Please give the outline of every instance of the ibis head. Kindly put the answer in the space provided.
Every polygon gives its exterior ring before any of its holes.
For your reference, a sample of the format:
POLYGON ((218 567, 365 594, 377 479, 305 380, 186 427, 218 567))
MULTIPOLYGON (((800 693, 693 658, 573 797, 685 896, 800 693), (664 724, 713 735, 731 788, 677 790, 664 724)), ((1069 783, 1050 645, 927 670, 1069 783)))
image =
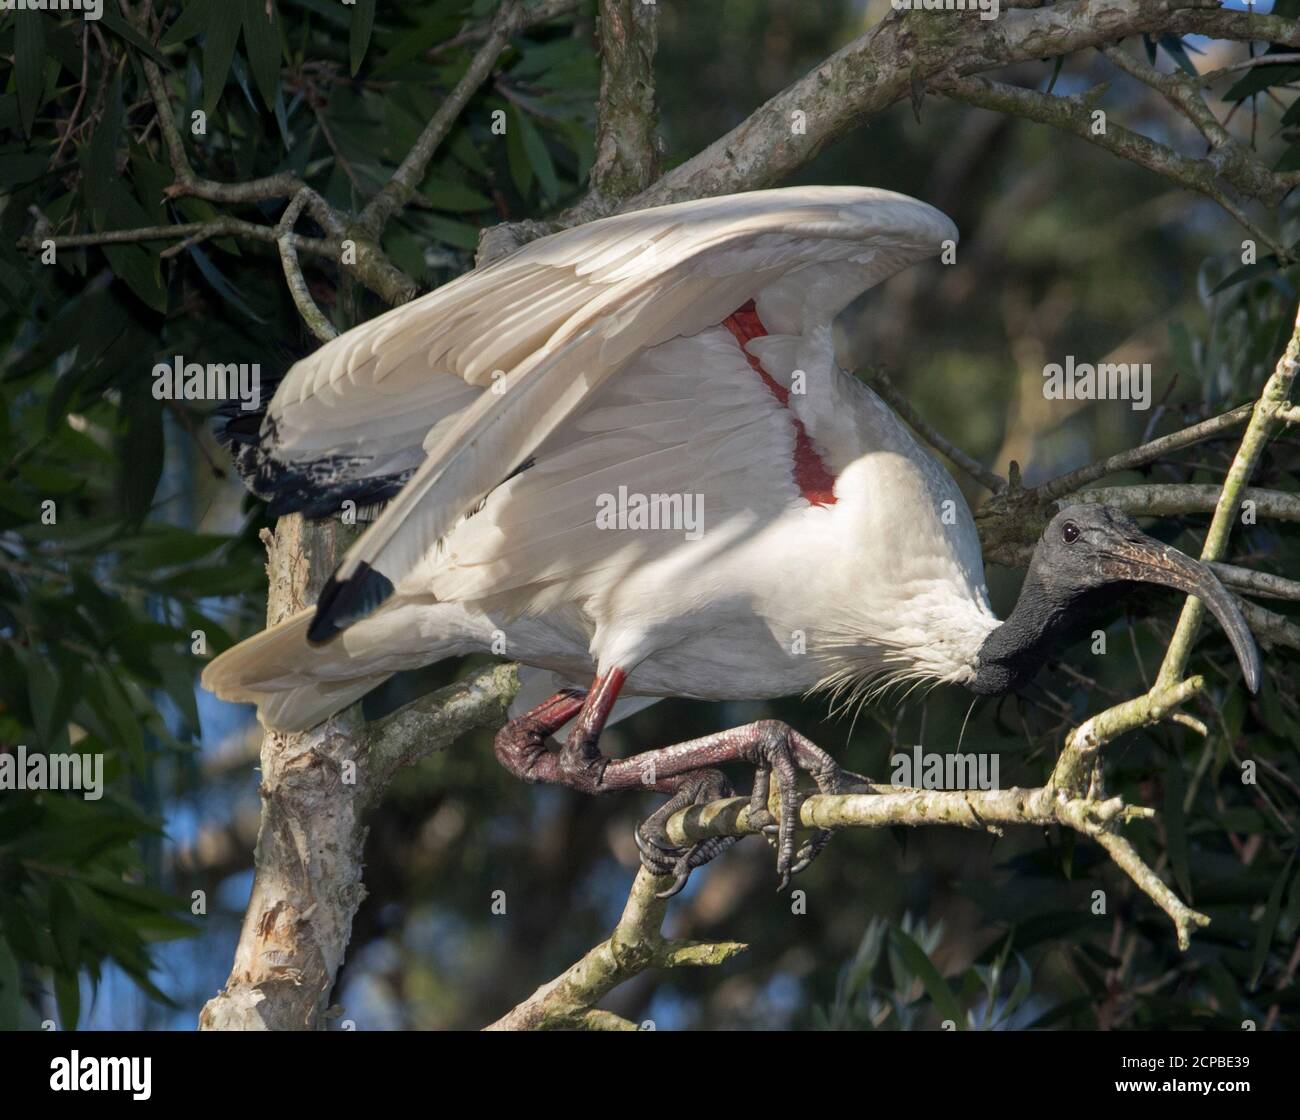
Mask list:
POLYGON ((975 680, 969 686, 980 694, 1001 694, 1029 682, 1050 650, 1071 636, 1124 584, 1157 584, 1195 595, 1215 616, 1233 646, 1249 689, 1256 693, 1261 681, 1260 659, 1252 634, 1237 605, 1208 566, 1145 534, 1130 517, 1114 509, 1096 504, 1077 504, 1061 510, 1048 524, 1036 547, 1017 604, 1005 623, 992 632, 980 647, 975 680))

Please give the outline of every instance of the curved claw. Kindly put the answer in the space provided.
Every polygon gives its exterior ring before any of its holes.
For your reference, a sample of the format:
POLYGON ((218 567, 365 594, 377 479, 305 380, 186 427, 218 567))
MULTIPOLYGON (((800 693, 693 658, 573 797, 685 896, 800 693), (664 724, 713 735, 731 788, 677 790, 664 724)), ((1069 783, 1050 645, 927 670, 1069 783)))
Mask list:
MULTIPOLYGON (((726 745, 737 753, 728 756, 755 766, 755 779, 748 812, 750 828, 766 836, 777 850, 778 891, 786 891, 792 876, 805 870, 827 845, 832 833, 821 828, 795 850, 804 793, 798 788, 800 770, 809 773, 821 793, 874 792, 869 778, 841 769, 826 752, 785 724, 772 720, 765 720, 719 736, 731 739, 726 745), (767 808, 773 774, 778 782, 779 816, 767 808)), ((683 888, 691 870, 708 862, 737 838, 714 836, 683 849, 672 845, 666 831, 667 821, 680 809, 730 795, 732 787, 717 770, 697 770, 682 775, 672 797, 637 828, 636 839, 643 867, 655 876, 674 877, 671 886, 658 897, 671 897, 683 888)))
POLYGON ((684 854, 677 862, 672 873, 674 877, 673 883, 666 889, 656 893, 655 897, 661 899, 668 899, 679 893, 685 886, 689 878, 691 868, 688 860, 688 856, 684 854))
POLYGON ((697 842, 686 848, 676 847, 669 842, 666 830, 667 821, 680 809, 731 795, 731 785, 720 772, 704 770, 688 776, 669 799, 636 828, 634 834, 643 867, 652 874, 662 877, 671 874, 674 880, 668 889, 657 893, 657 897, 668 898, 680 892, 693 869, 706 863, 735 841, 735 837, 713 837, 697 842))
POLYGON ((791 876, 799 874, 811 864, 828 844, 833 834, 830 830, 822 830, 818 831, 809 841, 802 846, 796 854, 795 863, 790 872, 791 876))
POLYGON ((870 779, 843 769, 826 753, 791 728, 776 721, 764 721, 754 728, 758 732, 746 756, 756 767, 755 780, 750 803, 749 820, 760 832, 775 839, 777 850, 778 892, 786 890, 792 877, 806 869, 825 848, 832 834, 827 830, 819 830, 795 851, 795 832, 799 825, 800 809, 805 796, 797 789, 798 770, 808 771, 821 793, 870 792, 870 779), (777 777, 781 819, 773 826, 773 817, 767 806, 772 774, 777 777))

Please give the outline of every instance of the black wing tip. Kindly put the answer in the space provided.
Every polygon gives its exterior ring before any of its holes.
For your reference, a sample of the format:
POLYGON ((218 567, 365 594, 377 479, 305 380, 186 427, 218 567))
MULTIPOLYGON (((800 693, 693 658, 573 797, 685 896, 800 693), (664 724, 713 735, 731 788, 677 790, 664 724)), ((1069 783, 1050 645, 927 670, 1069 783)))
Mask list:
POLYGON ((391 580, 363 561, 353 576, 338 582, 332 575, 325 585, 318 599, 316 610, 308 629, 307 638, 310 643, 320 643, 328 640, 368 615, 391 596, 395 589, 391 580))

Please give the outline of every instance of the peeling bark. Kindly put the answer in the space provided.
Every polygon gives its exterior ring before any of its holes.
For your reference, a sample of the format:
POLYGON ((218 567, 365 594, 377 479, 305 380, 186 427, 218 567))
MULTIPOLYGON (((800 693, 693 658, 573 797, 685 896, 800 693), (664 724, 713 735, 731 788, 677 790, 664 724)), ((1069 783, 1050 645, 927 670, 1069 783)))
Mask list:
MULTIPOLYGON (((323 1029, 328 998, 347 946, 353 917, 366 892, 360 879, 366 830, 361 820, 364 737, 358 704, 304 733, 266 733, 261 747, 262 815, 255 856, 256 874, 232 970, 224 990, 206 1004, 200 1017, 200 1030, 290 1030, 323 1029)), ((268 544, 268 626, 312 603, 344 552, 343 530, 333 521, 307 522, 297 515, 282 518, 268 544)))

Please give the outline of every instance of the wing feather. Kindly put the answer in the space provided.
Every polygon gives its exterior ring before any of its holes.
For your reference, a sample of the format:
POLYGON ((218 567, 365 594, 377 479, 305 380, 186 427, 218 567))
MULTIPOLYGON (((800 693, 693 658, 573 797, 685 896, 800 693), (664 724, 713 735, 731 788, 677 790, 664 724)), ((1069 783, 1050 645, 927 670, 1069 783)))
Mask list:
MULTIPOLYGON (((768 329, 800 334, 811 321, 828 321, 859 292, 914 261, 936 253, 957 231, 939 211, 907 197, 865 188, 788 188, 687 203, 616 216, 534 242, 500 263, 464 277, 335 339, 294 367, 269 408, 286 457, 319 455, 332 440, 355 451, 363 474, 367 454, 392 462, 396 439, 425 458, 379 518, 349 551, 322 596, 309 636, 318 641, 344 628, 383 601, 455 524, 588 403, 594 393, 650 348, 715 325, 737 307, 772 286, 776 318, 768 329), (456 380, 468 391, 429 387, 456 380), (366 430, 372 423, 378 438, 367 448, 366 430), (821 269, 836 282, 816 283, 821 269)), ((668 440, 676 414, 668 408, 646 433, 652 441, 668 440)), ((724 462, 744 440, 739 435, 712 446, 708 454, 724 462)), ((726 416, 718 416, 716 431, 727 431, 726 416)), ((708 379, 708 368, 683 374, 708 379)))

